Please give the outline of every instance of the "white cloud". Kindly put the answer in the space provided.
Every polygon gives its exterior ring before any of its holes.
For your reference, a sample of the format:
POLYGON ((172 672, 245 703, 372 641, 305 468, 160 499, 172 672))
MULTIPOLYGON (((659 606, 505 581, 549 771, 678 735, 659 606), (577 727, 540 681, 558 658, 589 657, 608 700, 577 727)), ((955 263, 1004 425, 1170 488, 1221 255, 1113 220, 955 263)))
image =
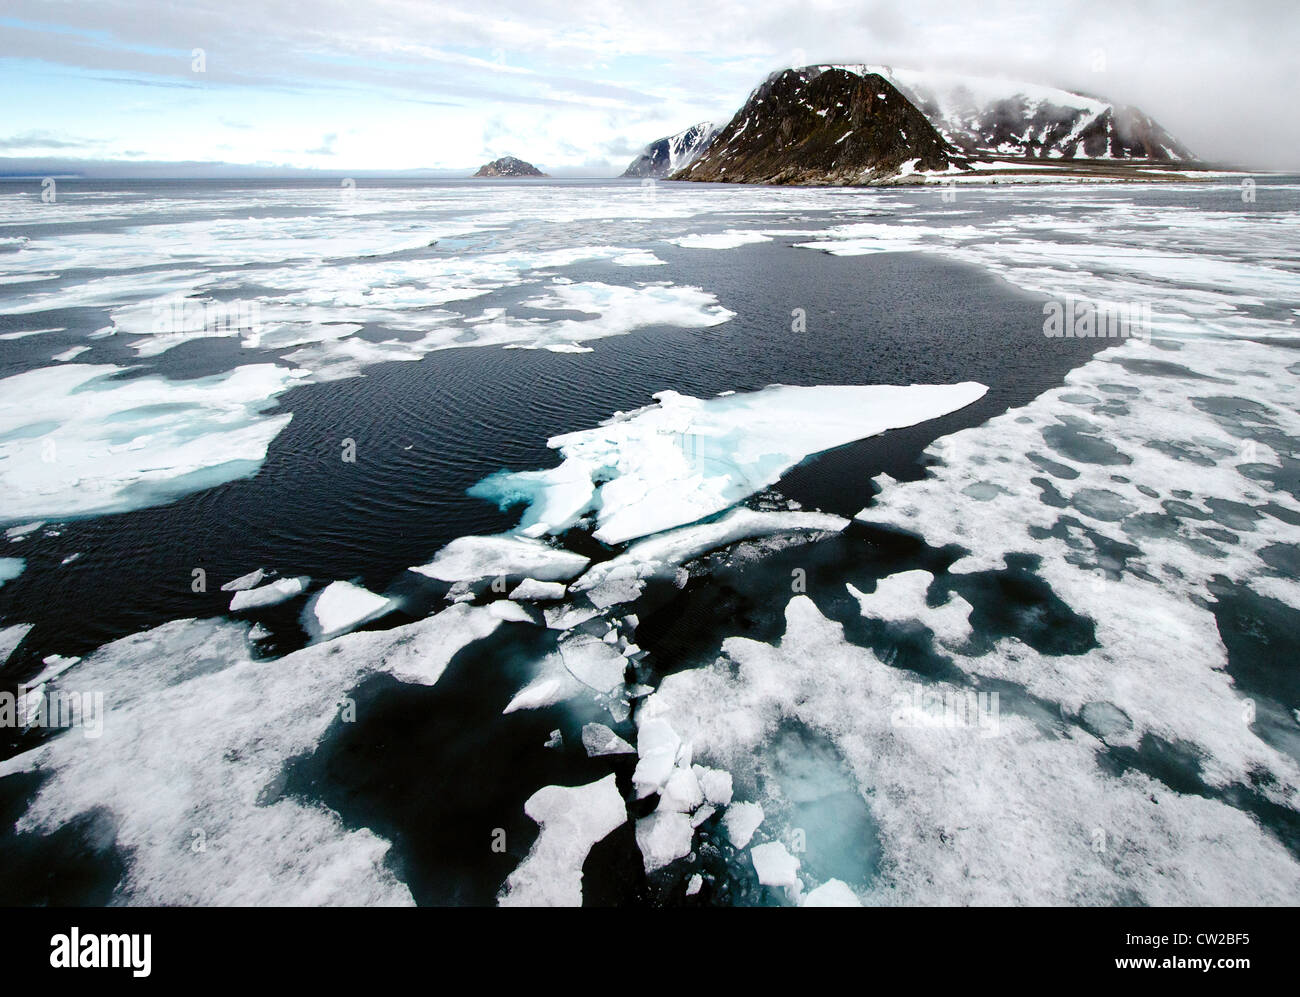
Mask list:
MULTIPOLYGON (((436 4, 397 0, 360 5, 344 0, 315 3, 308 19, 289 1, 174 4, 167 0, 137 0, 54 6, 38 0, 10 0, 0 32, 1 80, 43 87, 42 100, 18 102, 11 133, 49 133, 64 141, 103 144, 109 156, 118 141, 157 159, 212 159, 226 145, 250 162, 280 148, 294 165, 369 168, 472 166, 504 148, 549 168, 596 162, 620 169, 611 149, 635 147, 704 118, 728 116, 767 72, 796 61, 862 60, 1000 73, 1081 89, 1139 105, 1204 156, 1263 164, 1296 164, 1300 127, 1292 68, 1300 27, 1293 4, 1260 0, 1225 9, 1207 0, 1132 5, 1120 0, 1066 0, 1053 4, 998 0, 962 7, 938 0, 754 0, 665 0, 654 5, 618 0, 580 6, 558 0, 441 0, 436 4), (191 52, 203 48, 205 72, 193 72, 191 52)), ((10 154, 49 153, 33 144, 10 154)))

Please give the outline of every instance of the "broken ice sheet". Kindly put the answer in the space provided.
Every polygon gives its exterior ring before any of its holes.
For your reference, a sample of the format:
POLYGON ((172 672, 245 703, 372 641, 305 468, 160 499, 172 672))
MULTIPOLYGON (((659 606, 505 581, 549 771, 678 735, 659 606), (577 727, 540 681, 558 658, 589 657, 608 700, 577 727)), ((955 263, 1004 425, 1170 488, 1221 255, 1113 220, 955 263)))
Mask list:
POLYGON ((47 518, 118 512, 167 503, 182 495, 254 474, 265 458, 269 444, 290 421, 291 414, 263 415, 298 378, 291 369, 267 363, 241 367, 224 374, 176 382, 156 375, 121 379, 122 367, 70 363, 14 375, 0 382, 0 520, 47 518))
POLYGON ((916 424, 965 407, 986 394, 984 385, 967 382, 951 385, 774 387, 702 400, 667 390, 656 394, 656 403, 631 413, 620 414, 596 428, 556 436, 547 442, 563 456, 562 464, 551 470, 497 473, 474 486, 469 493, 503 506, 527 505, 518 532, 533 537, 564 532, 590 512, 596 516, 595 538, 610 544, 620 543, 694 522, 716 514, 772 484, 808 456, 892 429, 916 424))

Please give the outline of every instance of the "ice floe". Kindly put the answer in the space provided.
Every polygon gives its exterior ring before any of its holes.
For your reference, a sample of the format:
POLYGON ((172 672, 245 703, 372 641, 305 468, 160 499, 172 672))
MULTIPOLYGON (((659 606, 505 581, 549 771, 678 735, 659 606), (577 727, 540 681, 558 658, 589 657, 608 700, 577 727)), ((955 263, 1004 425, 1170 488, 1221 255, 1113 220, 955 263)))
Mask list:
POLYGON ((14 624, 0 630, 0 666, 4 665, 32 629, 32 624, 14 624))
POLYGON ((315 746, 340 713, 340 699, 368 674, 387 673, 405 682, 434 684, 456 652, 493 632, 501 623, 484 608, 456 606, 428 618, 390 630, 349 634, 266 662, 249 658, 247 625, 223 621, 181 620, 104 645, 61 676, 66 688, 104 691, 106 736, 95 739, 58 737, 0 763, 0 775, 40 768, 48 775, 19 824, 20 831, 52 830, 91 808, 106 807, 127 868, 116 901, 140 904, 410 904, 410 893, 383 861, 389 845, 369 830, 348 830, 330 811, 280 795, 277 787, 285 761, 315 746), (107 798, 102 791, 106 781, 116 788, 107 798))
POLYGON ((840 880, 832 879, 812 890, 803 896, 800 906, 807 907, 862 907, 861 901, 847 885, 840 880))
MULTIPOLYGON (((620 754, 636 754, 636 749, 607 726, 596 723, 587 723, 582 730, 582 739, 584 747, 589 757, 620 754)), ((4 636, 0 631, 0 640, 4 636)))
POLYGON ((671 530, 633 543, 620 555, 592 566, 571 585, 571 592, 584 594, 595 604, 603 608, 635 599, 639 596, 647 579, 673 571, 680 565, 702 554, 741 540, 781 533, 835 533, 848 526, 848 520, 830 514, 802 512, 758 511, 738 506, 715 520, 671 530))
POLYGON ((760 232, 731 230, 717 233, 695 234, 667 240, 683 248, 704 249, 729 249, 755 243, 770 241, 769 237, 760 232))
MULTIPOLYGON (((236 589, 229 607, 231 612, 237 612, 276 605, 295 597, 304 591, 310 580, 305 577, 289 577, 275 580, 264 585, 253 587, 236 589)), ((237 581, 243 582, 253 576, 245 576, 237 581)))
POLYGON ((657 810, 648 816, 637 820, 635 828, 635 840, 642 855, 645 871, 650 874, 691 853, 694 829, 687 815, 676 811, 657 810))
MULTIPOLYGON (((726 640, 723 659, 711 667, 669 674, 645 704, 638 719, 642 740, 650 733, 656 759, 666 761, 688 740, 695 756, 752 786, 763 786, 762 771, 782 731, 794 724, 825 733, 851 773, 853 791, 868 808, 882 843, 881 868, 853 885, 864 901, 894 903, 1282 903, 1300 887, 1300 864, 1248 815, 1220 801, 1177 793, 1136 770, 1113 776, 1096 763, 1100 743, 1085 733, 1042 732, 1029 718, 1003 715, 999 737, 982 737, 964 728, 896 723, 889 705, 915 681, 913 676, 880 662, 871 650, 847 643, 840 626, 825 619, 806 596, 795 596, 786 609, 786 633, 776 647, 740 637, 726 640)), ((772 882, 788 887, 793 880, 782 842, 792 803, 776 789, 762 803, 767 841, 749 849, 772 882)), ((807 856, 852 865, 854 856, 827 855, 823 833, 837 849, 833 827, 807 830, 807 856)), ((817 794, 818 769, 811 768, 788 791, 817 794)), ((750 826, 733 829, 730 818, 745 804, 732 804, 725 818, 732 841, 740 847, 750 826)), ((667 777, 660 766, 651 781, 667 777)))
POLYGON ((221 591, 241 591, 255 587, 268 575, 265 569, 260 568, 225 583, 221 587, 221 591))
POLYGON ((385 614, 395 607, 392 601, 351 582, 335 580, 311 599, 303 611, 303 626, 317 641, 337 636, 385 614))
POLYGON ((916 424, 965 407, 985 394, 985 386, 966 381, 955 385, 774 387, 704 400, 669 391, 656 393, 656 404, 614 418, 596 428, 553 437, 547 444, 563 456, 562 464, 551 470, 499 473, 477 484, 470 493, 508 506, 522 502, 528 504, 518 529, 528 537, 563 532, 589 513, 596 517, 595 538, 617 544, 699 520, 720 512, 773 483, 808 456, 891 429, 916 424))
POLYGON ((582 867, 591 847, 627 820, 626 808, 617 787, 614 774, 610 774, 597 782, 578 787, 548 786, 532 795, 525 804, 525 812, 542 827, 530 853, 509 876, 499 901, 502 906, 580 906, 582 902, 582 867))
POLYGON ((272 440, 290 422, 291 414, 265 415, 275 398, 297 380, 290 369, 270 364, 247 365, 221 375, 177 382, 156 376, 123 377, 124 369, 111 366, 68 364, 17 374, 0 381, 0 520, 102 514, 169 502, 182 495, 256 473, 272 440))
POLYGON ((548 544, 539 540, 509 535, 493 536, 466 536, 454 540, 439 551, 431 562, 411 569, 428 577, 448 582, 474 582, 493 577, 520 577, 540 582, 565 582, 579 575, 589 562, 589 558, 548 544))
POLYGON ((510 592, 509 597, 514 600, 535 601, 552 601, 564 598, 568 588, 561 582, 543 581, 531 578, 526 578, 510 592))

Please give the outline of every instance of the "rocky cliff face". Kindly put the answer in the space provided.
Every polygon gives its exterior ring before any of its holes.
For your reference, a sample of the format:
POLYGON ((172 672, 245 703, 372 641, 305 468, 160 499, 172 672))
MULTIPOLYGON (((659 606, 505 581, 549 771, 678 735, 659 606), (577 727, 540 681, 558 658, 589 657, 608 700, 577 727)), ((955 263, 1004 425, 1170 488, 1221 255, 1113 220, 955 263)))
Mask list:
POLYGON ((1054 167, 1049 173, 1140 175, 1151 163, 1196 165, 1193 154, 1152 119, 1136 108, 1052 87, 1019 82, 858 64, 810 66, 771 75, 692 163, 670 174, 670 179, 778 184, 879 184, 920 180, 917 174, 989 174, 1025 167, 1006 163, 1030 161, 1054 167))
POLYGON ((644 151, 627 167, 622 177, 646 177, 661 178, 688 166, 699 158, 708 149, 719 130, 719 126, 711 122, 701 122, 677 134, 656 140, 645 147, 644 151))
POLYGON ((918 170, 947 170, 956 152, 909 99, 882 75, 826 66, 784 70, 769 77, 716 137, 705 153, 686 169, 671 175, 673 179, 753 183, 847 185, 879 182, 918 170))
POLYGON ((1192 162, 1193 154, 1149 117, 1135 108, 1054 87, 1016 81, 869 65, 844 66, 850 72, 881 75, 890 81, 921 110, 944 138, 966 156, 986 159, 996 157, 1120 160, 1139 158, 1162 162, 1192 162))
POLYGON ((539 170, 531 164, 518 159, 512 156, 505 156, 483 166, 472 176, 477 177, 546 177, 547 175, 539 170))

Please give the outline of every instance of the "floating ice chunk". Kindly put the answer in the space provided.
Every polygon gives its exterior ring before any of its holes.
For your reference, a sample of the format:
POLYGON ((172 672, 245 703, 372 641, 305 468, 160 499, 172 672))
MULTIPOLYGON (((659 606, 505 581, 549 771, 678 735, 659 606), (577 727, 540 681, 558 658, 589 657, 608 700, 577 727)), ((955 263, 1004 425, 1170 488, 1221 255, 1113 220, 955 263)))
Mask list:
POLYGON ((484 608, 459 606, 392 630, 353 633, 268 661, 251 660, 247 625, 223 620, 181 620, 104 645, 77 665, 78 688, 101 690, 110 708, 112 737, 51 739, 23 754, 0 761, 0 776, 38 769, 47 775, 19 823, 24 832, 50 833, 93 806, 111 810, 117 846, 128 867, 114 895, 115 902, 154 905, 410 904, 410 892, 384 861, 390 845, 368 829, 350 830, 327 809, 274 792, 288 760, 313 749, 339 717, 339 700, 370 674, 391 674, 405 682, 436 682, 448 658, 500 625, 484 608), (202 829, 208 848, 195 851, 191 829, 202 829))
POLYGON ((570 697, 578 683, 571 679, 566 683, 563 678, 552 674, 541 677, 531 682, 517 693, 501 712, 507 714, 520 710, 545 708, 570 697))
POLYGON ((639 760, 633 775, 633 784, 636 788, 638 800, 659 791, 673 771, 682 747, 681 739, 666 721, 659 719, 648 719, 638 723, 638 739, 637 748, 639 760))
POLYGON ((426 576, 447 582, 472 581, 499 576, 523 576, 529 579, 551 582, 566 581, 578 575, 589 564, 589 558, 550 545, 542 541, 517 536, 500 535, 496 536, 466 536, 454 540, 438 552, 430 563, 410 569, 426 576))
POLYGON ((935 578, 930 572, 918 569, 894 574, 880 579, 874 592, 868 595, 849 583, 846 588, 859 603, 863 615, 887 622, 919 621, 929 628, 941 642, 951 647, 960 646, 969 640, 972 630, 969 620, 973 607, 959 595, 952 593, 944 604, 938 607, 929 607, 926 600, 928 588, 935 578))
POLYGON ((659 810, 690 813, 703 804, 704 795, 693 768, 677 766, 662 788, 658 806, 659 810))
POLYGON ((837 879, 831 879, 806 894, 800 905, 804 907, 861 907, 862 903, 855 893, 845 883, 837 879))
POLYGON ((965 407, 986 393, 984 385, 968 382, 953 385, 776 387, 704 400, 669 391, 656 393, 657 404, 615 418, 596 428, 557 436, 547 442, 564 456, 559 468, 541 471, 496 474, 475 485, 470 493, 507 507, 525 501, 528 505, 519 529, 528 536, 563 532, 589 512, 597 514, 596 538, 607 543, 618 543, 688 524, 718 513, 771 484, 808 456, 895 428, 916 424, 965 407))
POLYGON ((0 629, 0 665, 2 667, 34 626, 30 624, 16 624, 0 629))
POLYGON ((707 803, 698 807, 691 815, 691 822, 692 826, 697 828, 712 817, 717 812, 717 808, 707 803))
POLYGON ((730 805, 724 813, 723 822, 730 840, 736 848, 742 849, 748 846, 755 832, 764 819, 764 811, 759 803, 749 802, 741 802, 730 805))
POLYGON ((70 362, 82 354, 90 350, 90 346, 76 346, 53 356, 52 359, 54 362, 65 363, 70 362))
POLYGON ((660 259, 648 250, 634 250, 610 259, 613 264, 627 267, 666 265, 666 261, 660 259))
POLYGON ((20 576, 25 568, 26 562, 25 558, 7 557, 0 557, 0 586, 20 576))
MULTIPOLYGON (((0 341, 8 341, 21 339, 34 335, 56 332, 66 331, 64 327, 48 327, 0 334, 0 341)), ((55 275, 50 275, 51 280, 55 275)))
POLYGON ((220 591, 241 591, 250 589, 260 584, 263 579, 267 576, 267 572, 261 567, 241 576, 222 585, 220 591))
POLYGON ((634 599, 640 593, 644 579, 675 570, 677 566, 702 554, 740 540, 778 533, 802 531, 838 532, 848 525, 848 519, 827 514, 794 512, 765 512, 739 507, 728 512, 714 521, 687 526, 639 541, 614 558, 595 564, 571 585, 573 592, 582 592, 603 607, 634 599))
POLYGON ((217 376, 175 381, 156 376, 117 379, 123 368, 72 363, 25 372, 0 380, 0 519, 101 514, 163 504, 187 493, 255 474, 265 457, 268 445, 288 423, 292 415, 261 415, 296 379, 289 369, 271 364, 245 366, 217 376))
POLYGON ((492 616, 504 622, 516 622, 533 623, 537 621, 526 609, 515 602, 506 600, 498 600, 490 603, 486 608, 492 616))
MULTIPOLYGON (((906 671, 887 666, 869 649, 848 643, 841 626, 826 619, 807 596, 796 596, 786 607, 786 630, 778 646, 738 637, 725 640, 722 657, 710 667, 672 673, 640 708, 639 723, 663 722, 735 775, 761 784, 773 739, 783 725, 800 724, 825 733, 844 762, 837 778, 868 800, 884 856, 907 855, 907 869, 887 862, 867 888, 875 901, 895 903, 1047 903, 1112 902, 1135 895, 1150 903, 1254 901, 1281 902, 1300 888, 1300 865, 1252 816, 1220 800, 1178 792, 1131 768, 1120 779, 1097 765, 1097 740, 1065 735, 1024 715, 1002 713, 997 736, 987 737, 969 725, 901 724, 885 705, 906 700, 917 683, 906 671), (1035 849, 1006 847, 1006 812, 1017 813, 1017 842, 1037 842, 1035 849), (1092 847, 1099 827, 1110 841, 1133 842, 1132 849, 1107 849, 1103 860, 1092 847), (1087 880, 1061 880, 1051 872, 1061 868, 1088 868, 1087 880), (1235 848, 1225 851, 1215 843, 1231 839, 1235 848)), ((1060 658, 1027 656, 1037 671, 1060 667, 1060 658)), ((813 830, 807 854, 828 860, 813 830)), ((1068 658, 1070 671, 1090 666, 1083 655, 1068 658)), ((856 856, 844 853, 833 861, 850 865, 856 856)), ((1113 659, 1105 662, 1107 677, 1118 667, 1113 659)), ((771 802, 783 807, 783 788, 771 802)), ((936 689, 958 689, 936 680, 936 689)))
POLYGON ((304 591, 309 581, 307 577, 289 577, 279 579, 258 587, 235 591, 230 604, 230 612, 236 612, 280 604, 298 595, 304 591))
POLYGON ((667 240, 667 241, 683 248, 705 249, 730 249, 749 244, 771 241, 769 237, 760 232, 729 230, 724 232, 716 233, 694 234, 667 240))
POLYGON ((700 874, 696 873, 689 878, 685 893, 686 896, 692 896, 696 895, 701 891, 703 883, 703 879, 700 874))
POLYGON ((694 771, 705 798, 711 803, 720 806, 727 806, 732 802, 733 792, 732 777, 729 771, 705 767, 698 764, 694 766, 694 771))
POLYGON ((629 287, 598 282, 552 282, 546 294, 524 300, 522 304, 531 309, 589 313, 596 317, 588 319, 567 318, 551 321, 497 317, 469 325, 475 340, 473 345, 510 344, 526 348, 545 349, 557 344, 571 346, 592 340, 622 335, 648 326, 665 325, 688 329, 709 328, 729 321, 736 314, 718 304, 716 296, 697 287, 655 283, 629 287))
POLYGON ((564 605, 557 607, 546 607, 543 612, 547 627, 556 630, 570 630, 598 616, 600 612, 593 607, 564 605))
POLYGON ((53 680, 80 662, 81 658, 77 656, 66 656, 54 654, 44 658, 42 662, 45 666, 39 674, 28 680, 26 684, 30 686, 40 686, 53 680))
POLYGON ((351 630, 364 623, 382 616, 394 607, 392 601, 353 583, 345 581, 334 581, 313 598, 303 610, 303 625, 315 640, 325 640, 351 630))
POLYGON ((627 820, 626 808, 613 773, 596 782, 578 787, 549 786, 532 795, 525 804, 525 813, 540 825, 539 835, 528 855, 508 877, 499 901, 502 906, 580 906, 582 902, 582 867, 592 846, 604 838, 627 820))
POLYGON ((590 697, 591 687, 578 680, 566 667, 563 658, 559 652, 546 655, 536 664, 533 676, 524 687, 515 694, 502 712, 508 714, 519 710, 544 708, 584 694, 590 697))
POLYGON ((566 669, 580 681, 599 692, 610 692, 623 683, 627 661, 618 651, 599 639, 587 634, 574 634, 570 633, 561 638, 558 648, 566 669))
POLYGON ((635 831, 636 842, 642 854, 645 871, 650 873, 690 854, 694 831, 688 816, 679 812, 657 810, 650 815, 637 821, 635 831))
POLYGON ((527 578, 508 594, 510 599, 528 601, 549 601, 563 599, 567 590, 565 583, 543 581, 527 578))
POLYGON ((774 841, 754 846, 751 850, 751 858, 760 883, 768 886, 785 887, 797 896, 801 886, 798 874, 801 862, 789 853, 783 842, 774 841))
POLYGON ((589 757, 622 754, 636 754, 636 749, 607 726, 599 723, 587 723, 582 729, 582 739, 584 747, 589 757))
POLYGON ((608 568, 601 572, 602 580, 598 583, 591 583, 581 589, 589 600, 596 606, 603 609, 616 605, 637 600, 644 589, 645 582, 639 573, 639 565, 625 563, 612 568, 608 568))
POLYGON ((38 529, 44 525, 44 520, 14 526, 5 530, 5 537, 12 541, 21 539, 38 529))
MULTIPOLYGON (((467 646, 494 633, 503 620, 489 608, 457 604, 423 620, 413 638, 388 648, 384 664, 387 671, 401 681, 413 684, 434 685, 452 659, 467 646)), ((410 630, 410 626, 380 633, 410 630)))

